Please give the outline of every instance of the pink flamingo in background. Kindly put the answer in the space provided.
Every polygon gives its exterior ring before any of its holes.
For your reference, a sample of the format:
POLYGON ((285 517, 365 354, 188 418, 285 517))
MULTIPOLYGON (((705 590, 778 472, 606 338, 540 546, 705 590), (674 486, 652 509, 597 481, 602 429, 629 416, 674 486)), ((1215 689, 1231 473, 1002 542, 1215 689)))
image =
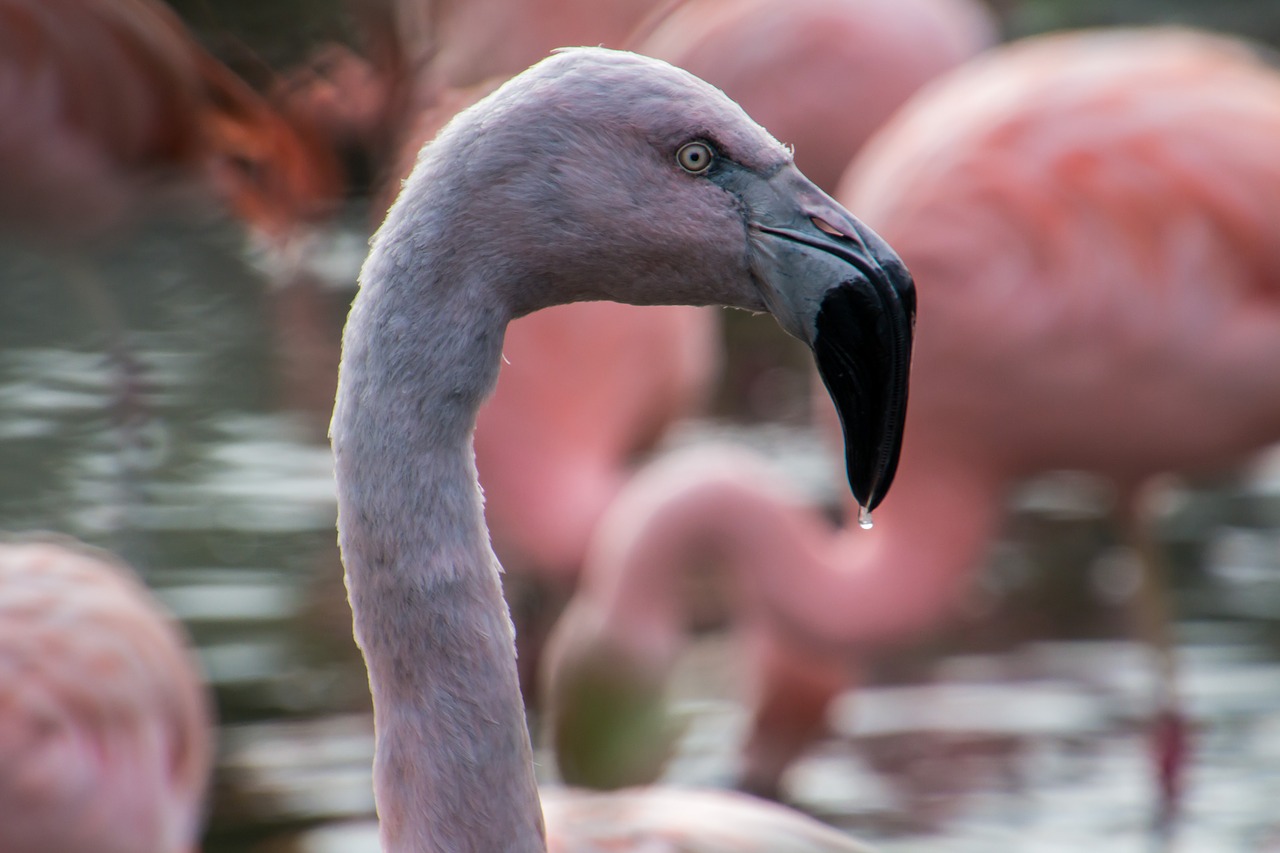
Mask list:
POLYGON ((213 762, 211 706, 186 635, 126 566, 107 554, 72 541, 31 539, 0 542, 0 815, 0 848, 7 853, 187 853, 197 850, 206 790, 213 762))
MULTIPOLYGON (((656 780, 669 757, 675 732, 664 706, 668 678, 693 622, 688 581, 711 568, 727 574, 728 590, 720 590, 728 599, 753 716, 738 770, 738 788, 777 799, 782 772, 826 729, 826 710, 837 694, 849 688, 853 671, 842 649, 805 626, 793 633, 774 618, 765 594, 772 584, 799 577, 836 585, 842 555, 868 534, 852 523, 860 508, 849 498, 850 528, 834 526, 821 509, 792 488, 786 475, 754 453, 733 446, 707 444, 668 454, 642 468, 600 520, 578 589, 548 638, 539 679, 541 704, 561 779, 570 784, 609 789, 656 780), (808 571, 796 569, 801 561, 816 564, 808 571)), ((826 588, 810 580, 807 594, 822 595, 826 588)))
MULTIPOLYGON (((719 555, 737 575, 756 676, 755 719, 744 759, 744 784, 772 792, 786 766, 821 727, 824 705, 856 676, 857 656, 926 631, 947 619, 980 568, 1003 517, 1006 492, 1017 480, 1052 469, 1083 469, 1106 475, 1117 484, 1117 506, 1140 551, 1150 551, 1137 499, 1154 473, 1213 469, 1236 462, 1280 436, 1280 242, 1274 238, 1280 215, 1280 74, 1241 42, 1191 31, 1154 29, 1089 32, 1037 38, 1001 48, 944 77, 907 104, 869 144, 841 183, 840 196, 892 242, 919 281, 922 307, 906 442, 893 496, 868 531, 835 526, 776 486, 777 478, 750 461, 663 467, 640 477, 604 519, 580 587, 547 651, 553 730, 562 738, 583 727, 572 705, 583 696, 616 714, 623 695, 634 709, 622 735, 648 738, 625 749, 633 763, 600 768, 575 752, 566 756, 571 778, 618 784, 653 772, 653 737, 661 732, 659 688, 681 640, 683 617, 673 581, 694 559, 719 555)), ((1164 808, 1176 805, 1181 745, 1176 737, 1165 745, 1160 771, 1164 808)), ((1171 657, 1160 660, 1170 690, 1171 657)))
POLYGON ((628 479, 638 457, 654 445, 670 425, 696 409, 709 391, 719 360, 718 325, 709 311, 680 307, 647 307, 631 315, 614 303, 596 302, 550 309, 513 323, 504 341, 504 360, 495 393, 481 410, 476 433, 477 465, 485 485, 486 508, 497 549, 511 570, 536 573, 569 587, 577 577, 588 541, 599 517, 628 479))
POLYGON ((497 84, 560 47, 589 44, 621 47, 641 23, 684 0, 372 0, 350 0, 349 6, 363 44, 362 53, 340 44, 324 44, 305 65, 285 77, 279 94, 339 148, 358 151, 371 158, 390 191, 375 200, 377 212, 385 212, 420 147, 456 111, 480 98, 497 84))
MULTIPOLYGON (((809 344, 848 428, 849 480, 860 503, 878 505, 891 483, 901 436, 915 302, 910 277, 889 248, 795 169, 788 152, 719 91, 677 68, 632 54, 589 48, 561 52, 523 73, 456 118, 429 144, 373 241, 347 325, 331 432, 338 488, 340 538, 356 635, 368 666, 376 729, 374 787, 385 851, 539 851, 548 849, 516 668, 513 633, 486 524, 472 445, 479 406, 498 381, 507 325, 515 317, 570 300, 613 299, 642 304, 717 303, 773 313, 782 326, 809 344)), ((734 805, 685 813, 633 805, 647 794, 599 799, 599 825, 582 816, 555 831, 584 833, 571 844, 552 840, 550 850, 689 846, 690 818, 702 821, 704 849, 856 850, 848 839, 796 815, 732 796, 706 793, 695 796, 734 805), (627 818, 637 818, 648 830, 624 828, 627 818)))

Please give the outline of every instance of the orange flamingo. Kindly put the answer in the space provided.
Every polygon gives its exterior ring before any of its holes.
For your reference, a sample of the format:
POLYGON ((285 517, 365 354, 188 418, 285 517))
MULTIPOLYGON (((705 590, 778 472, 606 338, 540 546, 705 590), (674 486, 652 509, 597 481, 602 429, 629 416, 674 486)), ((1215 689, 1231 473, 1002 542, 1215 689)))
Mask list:
POLYGON ((6 115, 23 116, 0 132, 0 223, 22 236, 63 243, 117 233, 122 225, 202 187, 226 202, 237 215, 275 239, 297 222, 326 215, 337 190, 336 166, 314 138, 290 121, 199 46, 169 7, 153 0, 2 0, 0 8, 0 106, 6 115))
POLYGON ((186 635, 128 568, 110 555, 69 540, 28 540, 0 542, 0 815, 0 848, 9 853, 188 853, 197 850, 206 792, 213 760, 210 702, 186 635))
MULTIPOLYGON (((717 89, 666 63, 628 53, 586 48, 561 52, 526 71, 450 122, 423 153, 372 244, 347 324, 331 431, 338 490, 340 540, 356 634, 370 674, 376 733, 374 784, 383 848, 389 851, 548 850, 514 655, 514 637, 486 524, 472 445, 479 406, 497 383, 507 327, 514 318, 569 300, 618 299, 640 304, 715 303, 771 312, 782 326, 809 345, 847 428, 849 481, 859 503, 873 508, 890 488, 901 440, 914 312, 912 279, 888 246, 797 171, 788 152, 717 89)), ((709 807, 694 813, 720 825, 702 837, 704 849, 856 849, 847 839, 787 812, 758 809, 751 824, 709 807)), ((574 849, 687 847, 688 815, 637 807, 627 798, 606 798, 605 835, 574 849), (649 831, 626 831, 616 821, 641 816, 649 831)), ((593 828, 578 821, 568 831, 593 828)))
MULTIPOLYGON (((1238 461, 1280 435, 1280 243, 1271 238, 1280 215, 1280 75, 1241 42, 1191 31, 1152 29, 1091 32, 1035 38, 996 50, 932 84, 892 119, 855 161, 837 194, 891 240, 920 282, 922 307, 906 442, 894 494, 868 531, 835 526, 776 486, 777 478, 746 460, 692 471, 670 467, 642 476, 603 521, 580 590, 547 649, 550 689, 563 695, 551 725, 562 736, 574 728, 572 702, 584 694, 613 712, 624 692, 638 710, 625 721, 648 742, 630 748, 640 757, 660 732, 658 688, 680 640, 682 620, 672 581, 697 555, 718 554, 739 576, 757 679, 756 717, 744 761, 745 784, 773 791, 781 772, 819 729, 828 699, 856 678, 856 656, 924 632, 948 618, 979 569, 1003 516, 1006 491, 1019 479, 1052 469, 1085 469, 1115 481, 1118 507, 1140 550, 1151 550, 1140 522, 1142 485, 1158 472, 1207 470, 1238 461), (625 691, 616 682, 626 672, 639 676, 625 691)), ((1180 745, 1175 726, 1160 769, 1164 809, 1176 805, 1180 745)), ((630 775, 612 776, 571 753, 569 777, 619 783, 654 770, 637 756, 630 775)))
POLYGON ((621 47, 643 22, 684 0, 616 0, 604 3, 587 0, 349 0, 363 46, 363 55, 342 44, 327 44, 318 49, 311 60, 282 79, 279 92, 283 100, 323 132, 335 147, 370 159, 376 173, 375 214, 385 213, 419 149, 453 113, 483 96, 497 84, 560 47, 587 44, 621 47))

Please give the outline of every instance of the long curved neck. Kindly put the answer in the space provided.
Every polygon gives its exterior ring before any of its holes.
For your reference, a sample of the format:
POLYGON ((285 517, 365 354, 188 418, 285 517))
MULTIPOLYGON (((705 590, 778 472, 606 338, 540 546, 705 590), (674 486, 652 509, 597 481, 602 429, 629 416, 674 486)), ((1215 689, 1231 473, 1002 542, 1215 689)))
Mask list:
MULTIPOLYGON (((830 550, 807 578, 799 577, 771 587, 772 602, 787 623, 838 648, 868 649, 917 637, 954 614, 1000 527, 1007 478, 985 465, 972 454, 932 446, 924 435, 919 435, 904 452, 890 498, 876 512, 873 530, 846 527, 832 540, 830 550)), ((850 520, 856 515, 856 506, 851 506, 850 520)))
POLYGON ((374 706, 377 745, 373 780, 384 848, 388 853, 450 851, 544 851, 542 820, 516 669, 513 632, 484 520, 472 446, 475 413, 495 381, 508 316, 497 293, 476 273, 440 269, 445 234, 415 233, 416 240, 397 239, 394 213, 362 273, 362 287, 348 320, 332 432, 338 489, 339 532, 357 640, 366 660, 374 706))
MULTIPOLYGON (((779 496, 771 470, 759 471, 751 459, 672 460, 687 481, 681 490, 653 488, 661 499, 646 503, 642 479, 614 504, 602 528, 607 535, 617 517, 628 536, 614 535, 613 550, 598 547, 582 581, 583 594, 594 596, 609 613, 610 631, 644 637, 660 666, 668 665, 679 643, 683 620, 679 576, 710 555, 731 574, 752 614, 770 624, 784 627, 803 643, 839 650, 861 650, 898 642, 931 628, 953 611, 990 545, 1003 515, 1004 476, 992 474, 965 456, 920 440, 905 454, 889 500, 877 511, 874 530, 836 529, 812 510, 779 496)), ((655 467, 648 479, 657 484, 672 479, 655 467)))

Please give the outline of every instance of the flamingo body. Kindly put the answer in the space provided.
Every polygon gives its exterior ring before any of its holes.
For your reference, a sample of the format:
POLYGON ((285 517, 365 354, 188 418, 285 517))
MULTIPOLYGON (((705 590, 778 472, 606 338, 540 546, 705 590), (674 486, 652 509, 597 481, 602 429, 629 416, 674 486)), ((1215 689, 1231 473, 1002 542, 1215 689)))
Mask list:
POLYGON ((0 543, 0 815, 0 848, 9 853, 184 853, 195 850, 203 815, 202 800, 212 765, 210 704, 183 633, 125 567, 103 554, 71 543, 32 541, 0 543))
POLYGON ((928 390, 914 401, 921 433, 956 432, 1012 475, 1056 468, 1089 468, 1129 481, 1163 470, 1187 470, 1231 463, 1280 434, 1280 377, 1270 366, 1280 353, 1280 248, 1269 237, 1280 202, 1280 167, 1268 150, 1280 129, 1279 76, 1244 44, 1185 31, 1119 31, 1030 40, 978 61, 913 103, 884 131, 846 177, 839 194, 868 207, 871 217, 901 238, 930 279, 936 330, 919 353, 928 390))

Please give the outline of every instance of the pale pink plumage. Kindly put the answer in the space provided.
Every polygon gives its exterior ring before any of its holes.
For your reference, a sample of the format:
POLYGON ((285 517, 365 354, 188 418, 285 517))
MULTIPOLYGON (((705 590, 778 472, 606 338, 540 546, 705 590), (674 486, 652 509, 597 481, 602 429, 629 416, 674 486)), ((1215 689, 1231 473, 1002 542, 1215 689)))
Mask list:
POLYGON ((0 850, 10 853, 186 853, 197 849, 205 793, 212 764, 211 706, 183 631, 124 565, 105 554, 66 540, 0 542, 0 850))
POLYGON ((635 308, 604 302, 559 306, 514 321, 504 342, 504 361, 495 393, 480 411, 476 436, 477 463, 486 496, 486 513, 497 550, 509 570, 549 578, 568 586, 575 580, 597 519, 625 483, 643 453, 652 448, 672 424, 704 403, 719 362, 718 320, 710 310, 676 306, 635 308))
POLYGON ((1147 476, 1169 470, 1203 470, 1232 463, 1280 436, 1280 221, 1280 75, 1238 41, 1181 30, 1136 30, 1043 36, 997 50, 927 87, 874 137, 842 183, 839 196, 898 248, 920 284, 921 312, 904 451, 894 490, 869 531, 835 527, 776 484, 780 480, 749 460, 682 470, 671 464, 641 476, 606 518, 580 589, 548 651, 552 684, 569 696, 613 689, 599 672, 642 673, 636 701, 660 688, 684 626, 674 579, 701 555, 723 558, 742 588, 740 622, 756 636, 757 716, 745 766, 747 784, 769 788, 819 726, 822 706, 856 674, 857 655, 933 628, 948 619, 981 565, 1002 518, 1004 493, 1017 479, 1051 469, 1080 468, 1109 476, 1127 501, 1147 476))
MULTIPOLYGON (((522 685, 531 686, 544 637, 575 582, 595 522, 637 466, 674 423, 703 409, 710 396, 721 362, 719 316, 714 309, 685 306, 624 307, 610 302, 564 304, 517 319, 507 332, 499 384, 479 414, 474 447, 486 497, 486 517, 496 549, 507 571, 503 580, 518 628, 522 685)), ((367 149, 382 174, 371 207, 379 219, 411 171, 423 144, 435 137, 454 115, 494 90, 503 77, 563 44, 614 42, 654 0, 618 4, 573 2, 471 3, 382 0, 356 4, 372 50, 369 60, 332 46, 311 67, 296 74, 287 97, 294 108, 328 129, 335 144, 367 149)))

